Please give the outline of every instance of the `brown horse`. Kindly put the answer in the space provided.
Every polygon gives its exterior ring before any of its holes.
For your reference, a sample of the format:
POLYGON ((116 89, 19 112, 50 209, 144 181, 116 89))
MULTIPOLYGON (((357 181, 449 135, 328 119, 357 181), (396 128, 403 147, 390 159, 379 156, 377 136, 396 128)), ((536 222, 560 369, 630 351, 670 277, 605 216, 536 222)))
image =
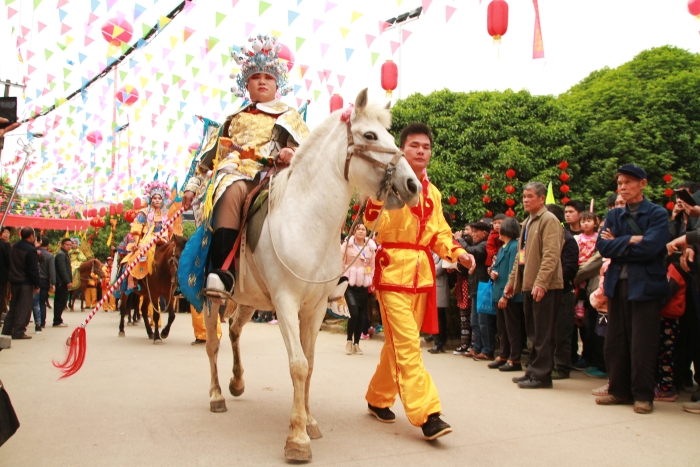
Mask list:
MULTIPOLYGON (((177 269, 180 257, 187 241, 183 236, 173 235, 170 241, 156 246, 152 273, 148 275, 143 279, 137 281, 138 287, 130 295, 138 294, 143 300, 141 307, 141 313, 148 336, 156 344, 162 344, 162 338, 167 338, 175 318, 174 293, 177 288, 177 269), (166 311, 169 315, 167 325, 159 332, 160 313, 166 311), (152 330, 148 317, 148 306, 153 302, 153 320, 154 326, 152 330)), ((124 319, 129 313, 126 296, 121 298, 120 309, 121 315, 119 329, 119 337, 125 336, 124 327, 124 319)))
POLYGON ((69 306, 72 312, 78 290, 81 292, 81 312, 84 308, 84 302, 85 292, 88 286, 88 282, 91 276, 91 273, 95 273, 100 279, 104 279, 104 275, 103 266, 101 262, 95 258, 83 262, 79 267, 78 270, 80 278, 80 283, 79 287, 71 291, 71 298, 69 306))

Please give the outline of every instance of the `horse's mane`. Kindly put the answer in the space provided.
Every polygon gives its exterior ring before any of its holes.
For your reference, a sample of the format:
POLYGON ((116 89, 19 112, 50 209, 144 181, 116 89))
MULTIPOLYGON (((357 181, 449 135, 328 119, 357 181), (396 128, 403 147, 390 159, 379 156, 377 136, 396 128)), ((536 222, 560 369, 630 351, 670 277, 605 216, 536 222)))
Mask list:
MULTIPOLYGON (((274 178, 273 184, 274 188, 271 192, 270 199, 272 206, 277 205, 286 190, 286 185, 293 170, 308 159, 316 157, 323 157, 328 155, 326 151, 315 149, 320 145, 322 145, 334 126, 340 121, 340 116, 345 110, 341 109, 332 113, 319 125, 313 130, 296 151, 289 169, 282 172, 274 178)), ((352 118, 362 116, 371 119, 375 119, 379 121, 382 126, 388 130, 391 126, 391 113, 389 109, 378 102, 372 101, 367 104, 360 114, 358 114, 352 118)))

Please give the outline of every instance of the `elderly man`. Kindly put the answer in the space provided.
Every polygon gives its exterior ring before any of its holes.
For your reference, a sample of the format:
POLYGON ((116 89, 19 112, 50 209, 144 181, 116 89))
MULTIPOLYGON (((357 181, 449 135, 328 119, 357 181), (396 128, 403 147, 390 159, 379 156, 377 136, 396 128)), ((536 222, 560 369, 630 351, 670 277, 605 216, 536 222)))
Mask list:
POLYGON ((608 395, 595 399, 598 405, 614 405, 634 402, 634 412, 641 414, 652 413, 656 378, 660 315, 663 301, 670 293, 664 264, 665 246, 670 239, 667 213, 665 209, 650 202, 642 195, 647 183, 647 174, 642 168, 628 163, 617 170, 618 193, 626 202, 626 209, 611 209, 606 216, 605 229, 599 235, 597 247, 602 256, 612 259, 604 280, 605 295, 608 299, 608 323, 604 350, 610 385, 608 395))
POLYGON ((513 378, 520 388, 552 388, 552 372, 554 365, 555 335, 555 324, 564 286, 561 258, 561 253, 564 240, 564 232, 559 221, 555 215, 549 212, 545 206, 546 188, 541 182, 531 182, 525 185, 523 193, 523 206, 530 215, 523 224, 523 228, 519 241, 519 253, 516 257, 504 295, 508 298, 522 291, 524 302, 524 311, 528 338, 533 343, 525 376, 513 378))
POLYGON ((233 263, 225 264, 238 236, 241 224, 241 210, 247 195, 261 180, 274 164, 286 166, 290 163, 296 149, 310 133, 299 113, 275 98, 277 92, 284 95, 288 92, 286 68, 279 61, 278 52, 282 49, 276 37, 258 35, 250 39, 252 51, 245 46, 233 57, 241 68, 234 91, 240 98, 249 93, 249 102, 228 117, 217 133, 210 134, 201 152, 196 173, 187 184, 183 198, 183 206, 188 210, 196 196, 202 199, 204 208, 194 210, 198 222, 211 219, 213 231, 209 253, 211 268, 206 280, 205 294, 218 304, 232 295, 234 286, 233 263), (207 192, 209 173, 214 167, 212 192, 207 192), (233 144, 243 147, 242 153, 233 148, 233 144), (213 212, 206 212, 207 206, 213 206, 213 212))

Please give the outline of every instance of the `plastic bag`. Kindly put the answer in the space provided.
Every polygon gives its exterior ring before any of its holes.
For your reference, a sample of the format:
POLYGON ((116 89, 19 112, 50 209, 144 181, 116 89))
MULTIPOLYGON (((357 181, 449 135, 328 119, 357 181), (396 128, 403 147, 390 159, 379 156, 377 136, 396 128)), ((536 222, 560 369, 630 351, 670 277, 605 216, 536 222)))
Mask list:
POLYGON ((496 311, 493 305, 493 284, 492 280, 487 282, 479 282, 477 296, 477 313, 482 314, 487 314, 496 315, 496 311))

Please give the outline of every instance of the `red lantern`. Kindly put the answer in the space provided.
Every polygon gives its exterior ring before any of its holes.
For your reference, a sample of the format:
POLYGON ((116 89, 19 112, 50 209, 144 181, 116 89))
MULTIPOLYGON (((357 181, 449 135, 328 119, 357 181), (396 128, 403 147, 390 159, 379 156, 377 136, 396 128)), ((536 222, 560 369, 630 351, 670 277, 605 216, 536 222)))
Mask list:
MULTIPOLYGON (((663 178, 666 183, 669 184, 670 184, 673 179, 672 175, 670 174, 666 174, 663 178)), ((700 3, 700 0, 698 0, 699 1, 700 3)))
POLYGON ((130 106, 137 102, 139 98, 139 94, 137 89, 130 85, 126 85, 121 87, 117 93, 116 98, 117 101, 127 106, 130 106))
POLYGON ((88 212, 87 209, 84 209, 82 213, 83 220, 84 218, 85 220, 88 216, 88 212))
POLYGON ((456 214, 452 213, 451 216, 451 220, 455 220, 456 218, 456 214))
POLYGON ((381 84, 382 88, 386 91, 386 97, 391 98, 392 96, 392 91, 397 88, 398 80, 398 68, 396 64, 392 60, 388 60, 382 65, 381 72, 381 84))
POLYGON ((516 172, 511 168, 506 171, 506 175, 508 179, 512 179, 516 174, 516 172))
POLYGON ((559 187, 561 188, 559 188, 562 193, 566 194, 570 191, 570 187, 568 185, 564 184, 559 187))
POLYGON ((124 218, 126 221, 130 223, 133 222, 136 217, 136 212, 133 210, 127 210, 124 214, 124 218))
POLYGON ((92 227, 97 228, 98 224, 97 222, 97 218, 94 218, 90 220, 90 224, 92 227))
POLYGON ((127 43, 131 40, 133 33, 133 29, 131 24, 123 18, 112 18, 103 25, 101 29, 103 38, 113 46, 120 47, 123 42, 127 43))
POLYGON ((482 201, 486 204, 488 204, 491 200, 492 199, 488 196, 484 196, 482 199, 482 201))
POLYGON ((562 204, 565 204, 569 202, 570 200, 571 199, 565 196, 565 197, 561 199, 563 200, 561 200, 562 204))
POLYGON ((494 44, 500 44, 501 36, 506 34, 508 27, 508 5, 505 0, 494 0, 488 5, 487 16, 487 30, 489 35, 493 37, 494 44))
POLYGON ((486 174, 482 177, 488 181, 492 180, 491 179, 490 175, 486 174))
POLYGON ((100 217, 104 217, 106 213, 106 209, 105 207, 101 207, 99 213, 100 217))
POLYGON ((514 211, 510 208, 508 208, 508 209, 505 213, 507 217, 513 217, 515 215, 514 211))
POLYGON ((288 73, 292 69, 295 63, 295 57, 291 50, 285 44, 279 43, 281 45, 281 49, 277 56, 281 59, 286 60, 286 66, 288 73))
POLYGON ((567 182, 570 178, 569 174, 565 172, 562 172, 559 177, 562 182, 567 182))
POLYGON ((675 207, 675 203, 673 201, 670 201, 666 204, 666 208, 671 211, 673 211, 674 207, 675 207))
POLYGON ((455 205, 457 202, 457 198, 454 196, 450 196, 450 197, 448 201, 450 205, 455 205))
POLYGON ((351 220, 354 221, 357 219, 357 214, 353 214, 351 217, 351 220))
POLYGON ((86 139, 92 144, 96 146, 99 146, 103 140, 103 136, 99 130, 95 130, 87 134, 87 135, 86 139))
POLYGON ((515 205, 516 204, 515 200, 511 199, 512 198, 507 198, 505 202, 507 206, 511 207, 515 205))
POLYGON ((332 113, 338 110, 343 109, 344 104, 343 99, 340 95, 336 94, 335 94, 331 97, 330 102, 330 113, 332 113))
POLYGON ((123 211, 123 205, 122 203, 118 203, 116 207, 116 213, 117 215, 121 215, 123 211))
POLYGON ((687 5, 688 10, 691 15, 696 17, 700 16, 700 0, 688 0, 688 7, 687 5))
POLYGON ((116 212, 116 208, 115 205, 111 204, 110 203, 109 211, 110 217, 111 217, 115 216, 116 212))
POLYGON ((483 191, 487 191, 489 189, 489 185, 487 184, 483 184, 481 187, 483 191))
POLYGON ((89 237, 90 240, 93 240, 94 239, 94 235, 92 233, 89 237))
POLYGON ((76 215, 75 212, 72 212, 69 217, 72 219, 76 219, 76 215))
POLYGON ((563 161, 558 164, 560 165, 558 165, 561 170, 566 170, 566 169, 568 166, 568 162, 564 161, 563 161))
POLYGON ((139 210, 141 206, 141 200, 140 198, 136 198, 133 203, 134 207, 135 210, 139 210))
POLYGON ((674 193, 674 191, 672 189, 668 188, 666 190, 665 188, 664 195, 667 197, 672 197, 674 193))
POLYGON ((102 218, 98 218, 99 223, 99 227, 101 228, 105 226, 106 224, 105 220, 102 218))
POLYGON ((354 210, 352 211, 358 212, 360 208, 360 205, 358 204, 354 204, 352 208, 354 210))
POLYGON ((493 216, 493 212, 490 210, 485 213, 485 217, 490 218, 493 216))
POLYGON ((508 194, 512 194, 517 190, 512 185, 507 185, 505 189, 505 190, 508 194))
POLYGON ((95 217, 97 214, 97 209, 95 208, 93 208, 88 211, 89 218, 90 217, 95 217))

